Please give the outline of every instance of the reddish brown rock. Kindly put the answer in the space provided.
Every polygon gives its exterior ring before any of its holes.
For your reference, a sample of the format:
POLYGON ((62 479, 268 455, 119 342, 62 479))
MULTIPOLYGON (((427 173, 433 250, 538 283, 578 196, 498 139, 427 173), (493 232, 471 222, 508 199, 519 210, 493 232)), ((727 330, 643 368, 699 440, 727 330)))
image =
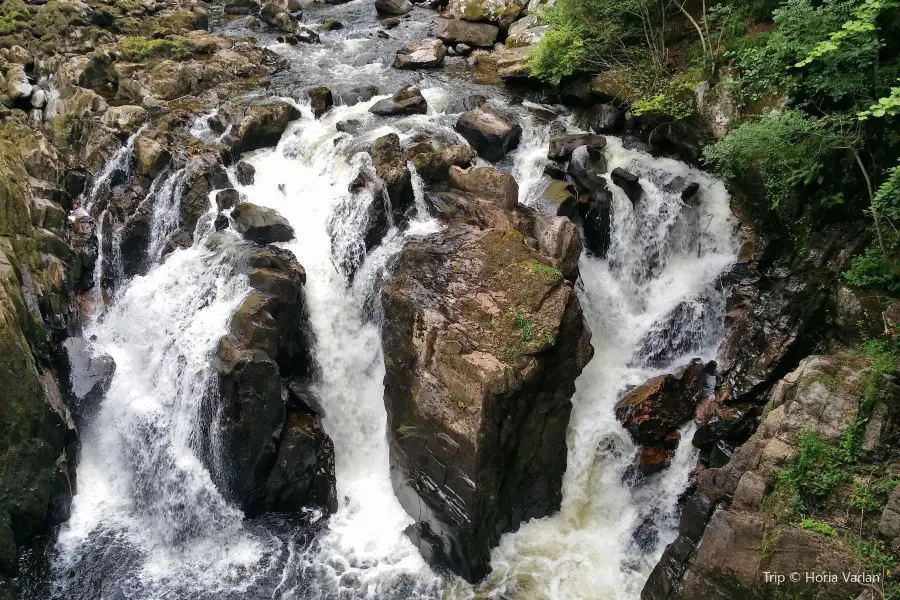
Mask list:
POLYGON ((615 410, 617 418, 629 432, 636 443, 644 445, 656 444, 693 416, 699 395, 703 387, 704 366, 700 359, 695 359, 676 375, 667 374, 654 377, 646 383, 634 389, 618 402, 615 410))

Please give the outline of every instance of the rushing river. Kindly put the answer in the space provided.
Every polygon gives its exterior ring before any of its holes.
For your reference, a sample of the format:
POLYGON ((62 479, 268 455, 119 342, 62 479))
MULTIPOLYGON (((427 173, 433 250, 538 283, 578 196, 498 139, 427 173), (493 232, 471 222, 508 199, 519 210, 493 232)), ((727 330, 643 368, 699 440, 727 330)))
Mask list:
MULTIPOLYGON (((415 177, 418 214, 406 232, 391 231, 383 244, 368 254, 352 281, 336 266, 359 254, 364 213, 376 193, 348 195, 348 183, 370 163, 353 149, 388 132, 461 140, 452 129, 457 116, 446 111, 456 97, 481 92, 496 106, 514 112, 525 130, 521 146, 499 165, 520 181, 520 202, 545 211, 543 169, 549 135, 546 113, 499 88, 472 83, 462 59, 451 59, 443 70, 425 74, 395 71, 388 67, 401 44, 425 37, 432 13, 418 9, 384 40, 374 34, 379 28, 372 4, 358 0, 342 6, 311 6, 305 16, 312 25, 336 17, 346 29, 322 34, 322 45, 290 47, 262 38, 290 60, 291 68, 277 83, 285 93, 320 83, 337 90, 375 84, 387 95, 404 82, 415 81, 430 104, 428 115, 386 119, 367 113, 372 101, 338 106, 316 121, 307 105, 276 147, 247 157, 257 170, 254 186, 236 186, 252 202, 277 209, 294 227, 297 237, 286 245, 308 272, 306 291, 320 374, 316 389, 326 411, 324 426, 335 445, 339 510, 329 518, 314 512, 290 519, 273 516, 248 520, 220 494, 196 449, 199 424, 208 417, 202 400, 211 380, 210 357, 250 286, 234 267, 241 242, 236 233, 213 234, 202 229, 194 246, 160 258, 162 239, 177 223, 182 173, 163 173, 151 188, 154 234, 149 254, 156 263, 148 273, 125 282, 84 334, 115 359, 118 371, 96 417, 83 434, 72 519, 61 528, 52 550, 48 583, 32 593, 33 600, 145 600, 498 598, 512 600, 635 599, 677 526, 677 503, 696 459, 687 430, 670 468, 633 486, 622 479, 636 449, 613 415, 614 404, 624 390, 696 356, 712 360, 724 333, 724 295, 715 284, 737 255, 735 228, 724 186, 682 163, 628 150, 612 136, 605 151, 611 169, 620 165, 639 175, 646 195, 636 206, 614 185, 612 242, 607 260, 582 255, 576 289, 593 335, 594 357, 578 380, 568 435, 568 463, 560 512, 504 536, 492 556, 493 574, 476 587, 429 568, 402 532, 411 521, 395 499, 390 484, 382 381, 384 373, 376 298, 383 273, 408 236, 440 235, 440 225, 428 216, 426 192, 415 177), (676 175, 702 184, 698 202, 690 209, 663 187, 676 175), (356 135, 337 132, 337 122, 357 118, 363 125, 356 135), (668 365, 649 367, 643 357, 663 355, 668 365)), ((544 105, 574 132, 574 122, 563 108, 544 105)), ((239 21, 220 26, 220 32, 246 34, 239 21)), ((194 133, 205 135, 202 121, 194 133)))

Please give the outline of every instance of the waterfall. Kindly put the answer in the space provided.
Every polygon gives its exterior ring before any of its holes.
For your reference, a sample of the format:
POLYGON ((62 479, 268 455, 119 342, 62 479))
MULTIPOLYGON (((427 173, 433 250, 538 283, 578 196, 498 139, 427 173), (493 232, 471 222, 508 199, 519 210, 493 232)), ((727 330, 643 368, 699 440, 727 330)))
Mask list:
POLYGON ((179 213, 181 198, 184 191, 185 179, 185 171, 183 167, 167 175, 160 184, 158 177, 153 183, 146 199, 153 201, 153 209, 151 221, 151 232, 147 255, 150 261, 156 261, 160 259, 167 237, 178 228, 179 220, 179 213))
MULTIPOLYGON (((671 466, 633 487, 623 478, 637 448, 614 417, 614 405, 625 389, 687 362, 691 357, 713 359, 724 332, 725 298, 715 287, 718 279, 734 260, 739 247, 724 185, 681 163, 624 149, 619 139, 610 136, 605 151, 610 170, 620 166, 640 176, 644 195, 634 207, 623 191, 609 181, 613 193, 611 243, 606 261, 583 254, 579 264, 580 280, 576 290, 593 333, 594 357, 577 381, 567 440, 568 466, 563 485, 563 503, 559 514, 523 525, 518 532, 504 536, 491 558, 494 571, 476 591, 518 599, 637 598, 649 573, 677 532, 677 503, 697 458, 690 444, 694 425, 686 426, 671 466), (647 335, 656 331, 677 332, 692 339, 671 345, 665 363, 653 367, 640 360, 648 345, 666 345, 666 336, 647 335), (663 189, 676 176, 701 183, 700 201, 695 208, 685 206, 678 195, 663 189), (704 219, 684 219, 684 213, 693 210, 701 211, 704 219), (697 312, 677 310, 685 303, 704 307, 697 312), (646 539, 636 539, 639 527, 646 539)), ((526 140, 516 159, 532 155, 526 140)))
MULTIPOLYGON (((577 381, 568 433, 568 463, 560 512, 504 535, 492 556, 493 573, 476 587, 428 567, 403 531, 412 522, 394 496, 389 475, 379 294, 394 257, 410 236, 439 235, 440 225, 429 214, 424 182, 410 164, 417 213, 405 229, 392 227, 380 245, 365 252, 366 210, 382 198, 365 145, 390 132, 407 142, 424 136, 461 144, 452 116, 441 112, 453 94, 499 92, 435 74, 418 81, 432 109, 429 114, 385 120, 367 113, 374 100, 336 106, 316 121, 307 105, 276 147, 243 157, 256 169, 253 185, 234 185, 251 202, 276 209, 295 228, 295 239, 280 245, 294 253, 308 275, 305 290, 318 368, 315 391, 325 409, 324 428, 334 443, 339 507, 335 515, 307 514, 296 520, 276 516, 248 519, 215 487, 202 424, 216 421, 204 400, 216 385, 210 361, 231 317, 251 288, 235 266, 242 241, 234 231, 200 232, 194 245, 162 257, 165 240, 177 227, 184 171, 165 172, 153 182, 145 200, 153 203, 147 274, 121 283, 105 313, 96 317, 83 334, 116 360, 116 375, 95 419, 84 428, 72 519, 62 526, 52 553, 51 589, 27 600, 150 600, 449 599, 581 600, 589 598, 636 599, 652 567, 676 532, 678 500, 697 457, 690 443, 693 425, 686 425, 671 467, 634 485, 623 479, 637 449, 612 412, 623 391, 695 358, 713 359, 724 332, 724 296, 715 284, 736 257, 737 245, 726 192, 720 183, 681 163, 625 149, 617 138, 609 137, 605 151, 610 170, 619 166, 639 175, 644 194, 635 206, 612 182, 611 245, 605 260, 583 254, 576 290, 592 333, 595 355, 577 381), (697 200, 687 207, 667 186, 675 176, 701 184, 697 200), (359 133, 338 132, 338 122, 359 120, 359 133), (347 190, 361 172, 363 184, 347 190)), ((349 28, 313 47, 276 45, 289 58, 297 81, 400 87, 397 73, 370 61, 425 33, 426 25, 414 23, 393 30, 396 38, 361 37, 349 28)), ((491 102, 513 113, 524 129, 520 147, 499 165, 518 179, 521 203, 541 210, 549 126, 524 107, 498 97, 491 102)), ((137 132, 112 156, 83 198, 82 207, 89 212, 117 169, 128 168, 137 132)), ((216 140, 208 124, 213 112, 198 119, 190 131, 200 139, 216 140)), ((103 272, 103 212, 96 226, 100 248, 95 277, 99 294, 103 272)), ((357 10, 351 6, 310 6, 309 11, 357 10)), ((367 21, 357 29, 376 31, 373 10, 367 21)), ((209 433, 215 454, 215 427, 209 433)))
POLYGON ((107 161, 100 173, 96 176, 88 193, 82 197, 81 206, 85 213, 90 215, 99 195, 117 170, 123 170, 128 177, 131 173, 131 163, 135 141, 146 128, 146 124, 140 127, 127 139, 126 144, 119 148, 107 161))

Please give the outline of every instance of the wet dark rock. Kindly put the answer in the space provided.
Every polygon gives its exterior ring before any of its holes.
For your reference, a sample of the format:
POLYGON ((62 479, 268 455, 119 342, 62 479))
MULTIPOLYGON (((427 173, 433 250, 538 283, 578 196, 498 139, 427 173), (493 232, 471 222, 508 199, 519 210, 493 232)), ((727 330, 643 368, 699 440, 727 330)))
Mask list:
POLYGON ((345 90, 337 94, 337 98, 340 103, 351 106, 360 102, 367 102, 382 92, 374 85, 364 85, 345 90))
POLYGON ((594 97, 590 85, 591 80, 589 76, 575 76, 565 78, 561 81, 560 92, 560 100, 567 105, 588 105, 594 101, 594 97))
POLYGON ((384 185, 389 199, 389 208, 380 197, 380 192, 376 191, 376 198, 369 204, 366 232, 364 236, 366 251, 379 244, 390 227, 390 222, 401 226, 415 202, 410 171, 397 134, 391 133, 376 140, 371 150, 372 160, 376 175, 384 185), (387 209, 391 210, 390 216, 387 209))
POLYGON ((237 181, 240 185, 247 186, 253 184, 255 179, 255 168, 247 162, 242 160, 236 166, 236 172, 235 172, 237 181))
POLYGON ((436 236, 409 239, 382 294, 386 319, 382 332, 385 366, 385 391, 393 485, 399 501, 416 522, 406 531, 429 563, 443 565, 471 582, 481 580, 489 570, 490 552, 504 532, 517 529, 521 522, 558 511, 566 459, 565 437, 575 379, 592 354, 589 333, 569 281, 528 267, 549 260, 528 246, 519 232, 457 225, 436 236), (528 315, 534 333, 526 340, 511 320, 517 312, 528 315), (553 345, 544 333, 557 331, 553 345), (465 299, 484 298, 477 303, 465 299))
POLYGON ((413 69, 436 68, 442 66, 446 51, 444 45, 440 40, 433 38, 428 38, 417 42, 413 42, 404 46, 398 51, 392 67, 399 69, 413 69))
POLYGON ((601 150, 582 145, 578 147, 573 151, 567 167, 567 173, 573 178, 575 182, 590 193, 599 197, 608 194, 606 180, 603 176, 607 170, 606 158, 601 150))
POLYGON ((463 43, 458 43, 455 47, 456 53, 461 56, 467 56, 471 54, 473 50, 473 48, 467 44, 463 43))
POLYGON ((263 497, 255 509, 259 511, 300 512, 303 508, 322 507, 328 514, 337 511, 337 500, 334 478, 334 451, 332 443, 323 430, 320 417, 303 412, 288 412, 282 429, 274 464, 265 483, 263 497))
MULTIPOLYGON (((390 17, 388 18, 384 18, 379 20, 380 24, 387 29, 391 29, 399 25, 400 21, 397 17, 390 17)), ((386 38, 390 36, 385 35, 386 38)), ((382 31, 378 33, 383 33, 382 31)))
POLYGON ((618 167, 611 172, 611 178, 613 183, 624 191, 633 204, 636 204, 640 199, 643 193, 643 190, 640 184, 638 176, 631 173, 622 168, 618 167))
POLYGON ((396 91, 391 98, 381 100, 374 104, 368 111, 381 116, 388 116, 418 114, 425 114, 428 108, 427 103, 418 87, 410 84, 407 84, 396 91))
POLYGON ((449 114, 463 113, 464 112, 471 111, 482 106, 487 103, 487 99, 484 95, 475 94, 471 95, 454 97, 449 103, 445 112, 449 114))
POLYGON ((589 123, 592 130, 599 134, 616 134, 623 130, 625 123, 624 116, 620 110, 615 106, 611 104, 601 104, 595 106, 589 111, 588 116, 589 123))
POLYGON ((214 221, 214 227, 215 231, 220 231, 228 228, 229 224, 228 219, 226 215, 219 213, 221 214, 217 215, 214 221))
POLYGON ((522 127, 509 118, 486 105, 461 114, 454 129, 469 142, 482 158, 493 161, 499 160, 518 146, 522 133, 522 127))
POLYGON ((652 446, 658 444, 693 416, 705 381, 702 361, 697 358, 675 375, 661 375, 653 378, 630 392, 617 403, 615 410, 617 418, 629 432, 636 443, 646 446, 652 446))
POLYGON ((275 101, 264 104, 258 104, 249 108, 246 114, 237 125, 237 136, 240 141, 240 151, 247 152, 276 145, 290 122, 300 117, 300 111, 288 102, 275 101))
POLYGON ((449 45, 463 44, 470 47, 492 48, 499 34, 499 27, 488 23, 478 23, 456 19, 436 18, 433 35, 449 45))
MULTIPOLYGON (((145 271, 148 261, 146 253, 150 241, 151 229, 152 229, 150 207, 145 205, 128 217, 119 230, 119 247, 124 275, 130 277, 145 271)), ((111 281, 106 281, 104 285, 111 283, 111 281)))
POLYGON ((228 472, 217 473, 221 488, 251 516, 265 511, 298 512, 304 508, 320 508, 332 513, 336 508, 333 447, 322 429, 319 417, 286 405, 283 398, 290 395, 282 384, 283 379, 307 381, 313 370, 311 333, 303 289, 306 274, 291 252, 269 245, 250 252, 245 263, 250 284, 256 291, 250 294, 234 314, 228 333, 220 343, 215 364, 218 373, 220 396, 216 401, 222 403, 221 446, 228 472))
POLYGON ((184 190, 179 207, 180 229, 192 236, 201 217, 210 211, 209 194, 216 189, 229 188, 231 185, 224 167, 217 159, 209 155, 205 155, 191 160, 187 165, 184 183, 184 190))
POLYGON ((241 194, 235 189, 229 188, 220 191, 216 193, 216 204, 219 210, 225 210, 235 207, 241 200, 241 194))
POLYGON ((633 135, 623 135, 621 138, 623 147, 624 149, 638 151, 650 154, 652 151, 651 147, 646 143, 633 135))
POLYGON ((310 100, 310 104, 315 118, 319 118, 323 115, 333 106, 334 102, 332 93, 330 89, 324 86, 318 86, 308 90, 308 95, 310 100))
POLYGON ((408 0, 375 0, 375 7, 377 12, 382 15, 402 15, 411 11, 413 7, 412 3, 408 0))
POLYGON ((84 422, 95 413, 109 388, 116 370, 116 365, 112 357, 100 351, 84 338, 70 337, 63 342, 60 353, 61 370, 66 376, 62 386, 68 405, 79 422, 84 422))
POLYGON ((343 29, 344 25, 339 21, 331 19, 325 22, 320 26, 319 31, 335 31, 343 29))
POLYGON ((860 224, 829 224, 812 233, 805 245, 805 252, 797 254, 791 249, 791 242, 773 236, 772 231, 759 227, 753 228, 762 233, 745 244, 733 275, 722 282, 731 292, 728 299, 726 323, 726 336, 720 348, 720 385, 728 394, 728 403, 759 401, 766 390, 813 348, 825 319, 829 291, 856 251, 866 243, 866 237, 860 234, 860 224), (755 263, 745 264, 751 258, 755 263))
POLYGON ((565 165, 559 162, 551 160, 548 160, 544 167, 543 174, 552 179, 565 181, 566 177, 566 169, 565 165))
MULTIPOLYGON (((579 201, 577 205, 577 213, 582 223, 584 235, 584 246, 592 254, 601 258, 606 258, 611 241, 611 205, 612 195, 605 185, 605 181, 602 180, 601 188, 596 189, 587 195, 584 201, 579 201)), ((580 195, 579 200, 583 200, 580 195)))
POLYGON ((564 161, 570 158, 574 150, 581 146, 586 146, 591 149, 602 150, 606 145, 606 138, 602 136, 593 134, 570 134, 568 135, 560 135, 550 139, 548 151, 548 159, 559 161, 564 161))
POLYGON ((352 134, 356 134, 361 130, 362 126, 362 122, 357 119, 349 119, 344 121, 339 121, 335 126, 336 130, 340 132, 352 134))
POLYGON ((431 141, 422 141, 407 149, 407 156, 412 163, 423 180, 428 182, 443 181, 448 180, 450 167, 455 166, 464 168, 469 166, 476 155, 470 147, 461 145, 450 145, 442 147, 431 141))
POLYGON ((670 193, 679 195, 683 202, 688 203, 694 198, 695 198, 700 188, 700 184, 697 182, 687 182, 681 176, 676 176, 668 183, 661 187, 662 189, 670 193))
POLYGON ((246 202, 242 202, 235 206, 231 214, 235 224, 235 229, 246 238, 259 244, 288 241, 294 238, 294 231, 287 220, 275 210, 246 202))

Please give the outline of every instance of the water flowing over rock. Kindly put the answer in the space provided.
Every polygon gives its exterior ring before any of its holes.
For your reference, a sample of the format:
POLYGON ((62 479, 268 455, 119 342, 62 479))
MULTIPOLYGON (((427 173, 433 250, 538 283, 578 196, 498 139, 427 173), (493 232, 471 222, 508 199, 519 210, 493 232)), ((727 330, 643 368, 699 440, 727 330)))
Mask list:
POLYGON ((109 388, 116 368, 115 361, 108 355, 93 349, 88 341, 82 338, 71 337, 63 343, 63 351, 62 358, 64 362, 63 370, 68 374, 68 385, 62 386, 69 396, 68 403, 77 419, 84 419, 93 413, 109 388))
POLYGON ((0 63, 22 65, 32 93, 1 108, 3 141, 28 169, 0 182, 0 315, 18 342, 0 348, 0 366, 15 366, 0 408, 0 429, 11 437, 0 499, 0 598, 17 582, 24 600, 103 598, 374 598, 393 599, 525 595, 537 597, 633 596, 673 530, 694 463, 719 467, 762 412, 758 403, 706 396, 690 424, 669 426, 655 445, 638 448, 614 418, 614 404, 631 386, 700 356, 709 361, 723 335, 725 295, 754 265, 722 275, 736 251, 725 188, 694 168, 631 150, 634 142, 590 133, 590 122, 554 103, 555 90, 498 87, 498 79, 528 78, 526 58, 543 33, 539 2, 449 9, 431 32, 433 57, 447 51, 446 69, 388 70, 398 49, 422 40, 441 1, 395 5, 403 17, 379 18, 371 4, 299 3, 294 0, 206 4, 158 0, 126 3, 27 3, 28 25, 7 36, 0 63), (80 440, 61 406, 75 407, 60 351, 71 336, 89 345, 87 411, 80 440), (547 162, 548 142, 569 133, 599 152, 578 153, 581 181, 564 171, 575 145, 547 162), (610 178, 618 168, 637 176, 644 194, 634 205, 610 178), (446 566, 474 581, 494 569, 477 587, 446 573, 446 566), (34 189, 27 194, 3 189, 21 179, 34 189), (593 331, 598 356, 590 361, 588 323, 593 331), (481 114, 469 132, 459 114, 481 114), (384 102, 372 98, 405 86, 384 102))
POLYGON ((461 226, 453 228, 438 239, 413 240, 401 251, 394 274, 382 293, 387 320, 382 333, 385 356, 385 396, 391 439, 392 477, 399 499, 417 523, 409 533, 427 561, 445 565, 468 580, 477 581, 488 572, 489 552, 504 531, 515 530, 522 521, 551 513, 559 508, 561 475, 565 465, 565 433, 575 378, 592 355, 590 336, 569 283, 536 252, 527 247, 519 232, 461 226), (450 264, 466 265, 465 269, 453 269, 450 264))

